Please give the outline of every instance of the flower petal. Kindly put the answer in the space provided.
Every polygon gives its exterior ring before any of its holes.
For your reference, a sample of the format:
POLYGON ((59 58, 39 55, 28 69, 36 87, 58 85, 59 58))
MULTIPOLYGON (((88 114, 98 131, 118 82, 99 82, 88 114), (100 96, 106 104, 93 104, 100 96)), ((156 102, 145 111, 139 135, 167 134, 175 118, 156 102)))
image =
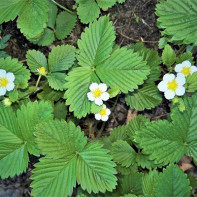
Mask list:
POLYGON ((183 67, 191 67, 191 65, 190 61, 186 60, 187 61, 182 62, 183 67))
POLYGON ((2 96, 6 94, 6 88, 4 88, 0 87, 0 96, 2 96))
POLYGON ((179 96, 183 96, 185 93, 185 87, 181 86, 179 86, 176 91, 176 95, 179 96))
POLYGON ((175 92, 170 90, 166 90, 168 91, 165 91, 164 95, 166 99, 168 99, 169 100, 174 98, 175 96, 175 92))
POLYGON ((1 78, 6 77, 6 71, 2 69, 0 69, 0 78, 3 77, 1 78))
POLYGON ((99 87, 97 83, 92 83, 89 88, 91 91, 92 91, 98 88, 99 87))
POLYGON ((103 105, 103 102, 101 98, 96 98, 94 102, 95 102, 95 104, 100 106, 103 105))
POLYGON ((194 74, 192 73, 197 72, 197 67, 195 66, 191 66, 191 74, 194 74))
POLYGON ((179 73, 178 72, 177 77, 181 77, 185 78, 185 75, 181 73, 179 73))
POLYGON ((181 86, 185 84, 186 83, 186 79, 184 75, 178 74, 175 80, 178 82, 178 86, 181 86), (184 76, 184 77, 183 78, 183 76, 184 76))
POLYGON ((13 73, 8 72, 6 76, 6 79, 7 77, 8 81, 12 81, 12 83, 15 79, 15 77, 13 73))
POLYGON ((107 101, 108 100, 110 96, 109 93, 105 92, 101 94, 101 98, 103 101, 107 101))
POLYGON ((107 85, 103 83, 101 83, 100 82, 99 87, 102 91, 102 92, 106 92, 107 90, 107 85))
POLYGON ((109 116, 111 113, 112 112, 108 109, 106 109, 106 114, 109 116))
POLYGON ((101 120, 102 116, 101 115, 97 113, 96 115, 95 113, 95 119, 97 120, 101 120))
POLYGON ((13 82, 9 82, 7 86, 6 87, 7 91, 12 91, 14 89, 15 85, 13 82))
POLYGON ((177 64, 175 67, 175 72, 179 73, 180 72, 181 72, 183 67, 185 67, 181 64, 177 64))
POLYGON ((108 115, 104 115, 106 116, 102 116, 101 119, 103 121, 107 121, 108 119, 108 115))
POLYGON ((158 84, 157 88, 158 86, 159 91, 164 92, 167 90, 167 82, 166 81, 162 81, 158 84))
POLYGON ((163 77, 163 81, 171 81, 175 79, 175 75, 173 74, 165 74, 163 77))
POLYGON ((106 105, 102 105, 104 106, 101 108, 106 109, 106 105))
POLYGON ((88 100, 93 101, 95 100, 95 98, 92 92, 88 92, 87 94, 88 100))

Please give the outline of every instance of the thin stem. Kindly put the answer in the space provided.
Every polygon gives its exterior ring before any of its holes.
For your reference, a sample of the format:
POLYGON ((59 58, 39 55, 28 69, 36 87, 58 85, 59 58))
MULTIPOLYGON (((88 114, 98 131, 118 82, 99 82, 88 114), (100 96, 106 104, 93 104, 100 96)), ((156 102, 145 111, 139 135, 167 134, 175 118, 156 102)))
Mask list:
POLYGON ((73 15, 77 15, 76 14, 63 6, 58 3, 54 0, 51 0, 52 2, 62 9, 69 13, 73 15))
POLYGON ((186 45, 182 45, 180 49, 177 51, 176 55, 178 56, 183 52, 184 52, 187 46, 186 45))
POLYGON ((42 75, 39 75, 38 79, 36 83, 36 89, 35 92, 37 89, 42 75))

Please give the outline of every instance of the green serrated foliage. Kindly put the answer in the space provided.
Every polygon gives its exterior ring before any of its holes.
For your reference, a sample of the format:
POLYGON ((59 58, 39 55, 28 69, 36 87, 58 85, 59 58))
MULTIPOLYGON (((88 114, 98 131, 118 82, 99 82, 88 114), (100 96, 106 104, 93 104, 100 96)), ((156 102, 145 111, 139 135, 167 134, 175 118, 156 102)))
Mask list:
POLYGON ((66 119, 67 113, 67 108, 64 102, 59 102, 55 104, 54 109, 54 118, 62 120, 60 119, 66 119))
POLYGON ((16 102, 18 100, 19 96, 19 92, 15 89, 14 90, 8 93, 8 96, 11 102, 16 102))
POLYGON ((6 48, 8 44, 7 43, 11 36, 9 33, 8 35, 7 35, 2 38, 0 38, 0 50, 5 49, 6 48))
POLYGON ((186 197, 190 196, 190 192, 191 188, 189 185, 189 180, 187 179, 187 175, 180 169, 175 165, 171 165, 164 169, 163 173, 160 173, 157 179, 156 179, 154 191, 155 191, 155 196, 163 196, 182 197, 186 197))
POLYGON ((159 49, 163 49, 167 43, 167 39, 165 37, 161 37, 163 38, 160 38, 158 46, 159 49))
POLYGON ((195 42, 196 41, 197 19, 197 14, 196 12, 197 8, 197 4, 196 0, 184 0, 180 1, 174 0, 169 0, 165 1, 161 1, 158 5, 157 3, 156 11, 156 15, 158 16, 158 27, 162 29, 164 29, 161 33, 169 37, 169 41, 172 42, 182 44, 190 44, 195 42))
POLYGON ((110 0, 112 1, 104 0, 96 0, 99 7, 103 9, 107 9, 112 7, 116 2, 116 0, 110 0))
POLYGON ((126 104, 130 106, 132 109, 141 110, 147 109, 151 109, 159 105, 162 101, 162 97, 159 91, 158 90, 157 86, 153 83, 146 83, 148 84, 144 84, 142 88, 132 93, 127 94, 125 98, 126 104))
POLYGON ((176 59, 176 55, 174 51, 171 46, 167 44, 168 45, 165 45, 162 55, 162 57, 161 57, 164 64, 169 67, 173 65, 175 63, 176 59))
POLYGON ((112 88, 107 91, 109 93, 110 97, 110 98, 114 98, 115 97, 119 94, 121 93, 119 89, 120 88, 112 88))
POLYGON ((1 178, 13 177, 25 171, 28 165, 29 158, 28 156, 28 152, 37 156, 40 154, 35 144, 35 137, 33 134, 34 128, 39 122, 43 122, 52 119, 52 107, 47 104, 49 103, 39 102, 41 103, 36 102, 32 103, 28 103, 27 106, 22 105, 21 109, 17 111, 17 116, 13 111, 11 107, 6 108, 2 105, 0 105, 0 174, 1 178))
POLYGON ((58 9, 56 5, 50 0, 48 0, 48 3, 47 1, 49 9, 48 14, 48 21, 47 26, 53 29, 55 27, 56 19, 58 11, 58 9))
POLYGON ((111 153, 112 156, 114 161, 119 164, 120 164, 124 167, 129 167, 133 164, 135 163, 136 158, 136 154, 135 150, 125 141, 119 140, 117 141, 112 144, 111 153))
POLYGON ((197 73, 195 73, 188 75, 186 78, 186 86, 185 84, 186 87, 186 91, 188 92, 192 92, 190 93, 197 91, 197 73))
POLYGON ((1 58, 0 61, 0 69, 4 69, 7 72, 11 72, 15 75, 15 79, 14 83, 17 88, 25 89, 28 85, 28 81, 30 78, 30 73, 28 69, 21 63, 19 63, 17 59, 12 59, 9 57, 8 57, 5 59, 1 58))
POLYGON ((194 58, 191 52, 186 52, 182 54, 178 57, 177 56, 176 63, 178 64, 182 63, 182 62, 187 60, 194 64, 194 60, 193 62, 194 58))
POLYGON ((62 12, 57 16, 56 23, 56 37, 61 40, 66 38, 72 31, 74 28, 76 24, 77 18, 76 16, 65 11, 66 12, 62 12))
POLYGON ((138 166, 135 164, 129 167, 124 167, 121 165, 117 165, 116 168, 119 174, 120 173, 122 175, 128 175, 133 173, 137 173, 138 171, 138 166))

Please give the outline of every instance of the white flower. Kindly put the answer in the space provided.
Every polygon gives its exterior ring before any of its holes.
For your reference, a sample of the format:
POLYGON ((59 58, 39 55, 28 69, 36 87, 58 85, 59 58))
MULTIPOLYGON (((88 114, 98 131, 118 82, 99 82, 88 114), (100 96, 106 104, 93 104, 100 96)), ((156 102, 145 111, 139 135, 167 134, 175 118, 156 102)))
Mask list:
POLYGON ((176 78, 174 74, 165 74, 162 81, 158 84, 158 89, 162 92, 164 92, 164 95, 166 99, 172 99, 176 96, 174 95, 181 96, 185 94, 185 87, 183 86, 185 83, 186 81, 184 76, 178 74, 178 75, 176 78))
POLYGON ((103 83, 98 84, 96 83, 92 83, 89 88, 90 90, 91 91, 87 93, 88 100, 96 102, 95 103, 95 104, 100 106, 103 105, 103 101, 107 101, 109 98, 109 93, 105 92, 107 91, 107 85, 103 83))
POLYGON ((12 103, 9 98, 5 98, 3 101, 4 105, 7 107, 11 106, 12 103))
POLYGON ((190 74, 195 73, 193 72, 197 72, 197 68, 196 66, 192 66, 190 62, 187 60, 181 63, 182 64, 177 64, 175 67, 175 71, 181 75, 185 77, 190 74))
POLYGON ((111 113, 111 112, 107 107, 106 109, 106 105, 103 105, 103 107, 100 111, 99 113, 95 114, 95 119, 98 120, 107 121, 109 117, 109 116, 111 113))
POLYGON ((6 91, 11 91, 13 90, 15 86, 14 82, 15 78, 14 74, 10 72, 6 73, 6 71, 2 69, 0 69, 0 96, 2 96, 6 94, 6 91))

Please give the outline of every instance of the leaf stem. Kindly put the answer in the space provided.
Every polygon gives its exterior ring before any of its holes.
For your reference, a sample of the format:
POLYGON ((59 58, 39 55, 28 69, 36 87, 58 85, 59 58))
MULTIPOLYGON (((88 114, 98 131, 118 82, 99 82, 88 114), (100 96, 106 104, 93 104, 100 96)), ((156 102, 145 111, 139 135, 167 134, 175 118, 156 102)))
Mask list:
POLYGON ((77 15, 75 13, 61 5, 54 0, 51 0, 52 2, 62 9, 69 13, 73 15, 77 15))
POLYGON ((176 56, 178 56, 183 52, 184 52, 187 46, 186 45, 182 45, 178 51, 177 50, 176 56))
POLYGON ((36 87, 35 91, 36 93, 40 80, 42 75, 39 75, 38 79, 36 83, 36 87))

